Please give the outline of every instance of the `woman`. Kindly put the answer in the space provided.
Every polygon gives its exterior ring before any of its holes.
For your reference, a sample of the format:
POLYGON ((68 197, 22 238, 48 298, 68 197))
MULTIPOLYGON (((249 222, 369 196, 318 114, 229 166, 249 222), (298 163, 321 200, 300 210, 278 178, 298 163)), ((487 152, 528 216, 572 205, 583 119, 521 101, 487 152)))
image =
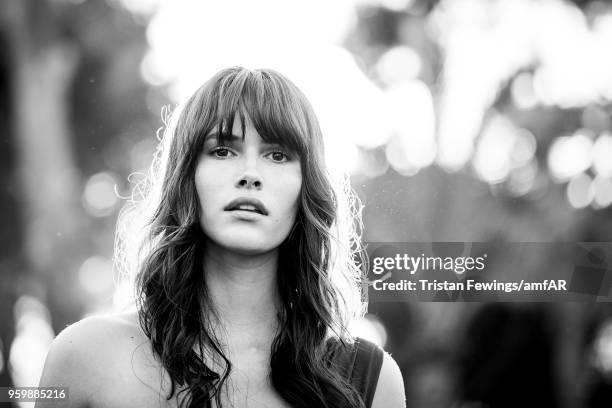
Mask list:
POLYGON ((367 341, 350 337, 346 328, 363 310, 360 275, 355 256, 360 245, 354 229, 358 214, 347 189, 335 188, 325 169, 322 137, 318 122, 306 98, 290 81, 274 71, 233 68, 221 71, 196 91, 167 127, 146 198, 121 218, 118 251, 123 269, 136 269, 137 313, 87 318, 65 329, 54 342, 49 353, 40 386, 69 386, 72 406, 115 407, 129 406, 232 407, 357 407, 391 408, 404 406, 403 382, 398 367, 391 357, 367 341), (146 215, 144 228, 138 228, 133 214, 146 215), (147 231, 141 241, 132 231, 147 231), (128 244, 139 240, 137 253, 128 244))

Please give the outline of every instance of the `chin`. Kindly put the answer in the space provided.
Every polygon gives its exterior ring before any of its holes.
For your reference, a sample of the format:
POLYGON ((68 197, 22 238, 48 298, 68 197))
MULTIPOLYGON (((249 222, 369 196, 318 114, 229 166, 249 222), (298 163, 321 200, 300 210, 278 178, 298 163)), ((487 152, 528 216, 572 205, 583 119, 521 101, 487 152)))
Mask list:
POLYGON ((258 255, 266 253, 271 251, 277 248, 277 246, 265 246, 254 244, 253 245, 240 243, 241 244, 233 244, 227 245, 224 247, 231 251, 241 255, 258 255))
POLYGON ((248 233, 231 237, 224 237, 220 240, 218 242, 220 246, 237 253, 245 255, 255 255, 269 252, 277 248, 280 244, 270 241, 269 237, 255 236, 249 236, 248 233))

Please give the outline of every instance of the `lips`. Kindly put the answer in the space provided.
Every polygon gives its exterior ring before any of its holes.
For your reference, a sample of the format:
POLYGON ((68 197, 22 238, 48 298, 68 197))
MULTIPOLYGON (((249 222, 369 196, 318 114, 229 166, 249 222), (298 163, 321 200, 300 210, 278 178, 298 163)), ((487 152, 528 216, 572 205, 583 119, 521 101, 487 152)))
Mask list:
POLYGON ((228 204, 224 209, 226 211, 249 211, 257 213, 264 215, 268 215, 268 211, 261 201, 254 198, 239 197, 228 204))

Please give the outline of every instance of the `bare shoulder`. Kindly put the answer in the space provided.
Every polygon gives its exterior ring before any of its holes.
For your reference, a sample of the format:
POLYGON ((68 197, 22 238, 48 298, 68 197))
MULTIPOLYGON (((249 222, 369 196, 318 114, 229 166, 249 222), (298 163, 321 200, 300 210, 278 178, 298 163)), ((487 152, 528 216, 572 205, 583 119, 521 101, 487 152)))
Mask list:
POLYGON ((132 384, 136 371, 141 371, 144 376, 151 373, 148 364, 153 364, 146 338, 138 326, 135 313, 87 317, 67 327, 59 333, 53 342, 48 353, 39 386, 60 386, 69 388, 70 407, 105 406, 110 404, 98 404, 110 390, 119 391, 122 384, 132 384))
POLYGON ((68 326, 58 334, 53 343, 51 349, 53 351, 68 351, 82 353, 91 353, 95 356, 100 355, 102 351, 106 351, 109 347, 125 340, 127 334, 132 335, 137 333, 136 321, 127 314, 116 314, 112 315, 100 315, 87 317, 68 326))
POLYGON ((396 362, 386 351, 383 355, 383 361, 377 385, 372 404, 372 408, 406 408, 405 395, 403 379, 399 368, 396 362))

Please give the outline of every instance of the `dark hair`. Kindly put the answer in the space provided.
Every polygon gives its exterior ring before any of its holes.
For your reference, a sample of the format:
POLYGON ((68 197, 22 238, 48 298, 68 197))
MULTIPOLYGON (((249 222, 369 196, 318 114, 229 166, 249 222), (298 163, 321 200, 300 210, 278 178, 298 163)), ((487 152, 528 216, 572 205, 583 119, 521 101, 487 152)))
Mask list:
POLYGON ((143 200, 134 200, 120 218, 116 243, 116 262, 123 272, 135 272, 136 298, 140 323, 156 354, 172 380, 169 400, 176 393, 176 386, 184 387, 177 394, 180 406, 194 407, 209 403, 213 396, 220 407, 220 390, 232 367, 216 338, 209 313, 215 313, 208 295, 202 267, 205 242, 199 220, 199 204, 194 181, 194 174, 205 136, 215 128, 222 136, 225 129, 232 129, 236 114, 241 118, 244 135, 245 114, 262 138, 285 146, 300 155, 303 176, 297 217, 293 229, 280 247, 278 269, 292 273, 277 273, 277 283, 282 305, 279 313, 280 327, 272 345, 271 380, 276 391, 294 407, 362 407, 362 400, 330 360, 329 338, 341 339, 334 344, 351 344, 347 328, 354 318, 362 315, 366 304, 361 284, 360 253, 361 207, 348 186, 347 178, 336 180, 326 171, 322 134, 314 112, 306 98, 294 84, 277 72, 270 70, 252 70, 236 67, 221 71, 199 88, 173 116, 166 128, 149 177, 135 187, 135 192, 143 196, 143 200), (212 353, 223 360, 223 373, 214 372, 204 361, 212 353))

